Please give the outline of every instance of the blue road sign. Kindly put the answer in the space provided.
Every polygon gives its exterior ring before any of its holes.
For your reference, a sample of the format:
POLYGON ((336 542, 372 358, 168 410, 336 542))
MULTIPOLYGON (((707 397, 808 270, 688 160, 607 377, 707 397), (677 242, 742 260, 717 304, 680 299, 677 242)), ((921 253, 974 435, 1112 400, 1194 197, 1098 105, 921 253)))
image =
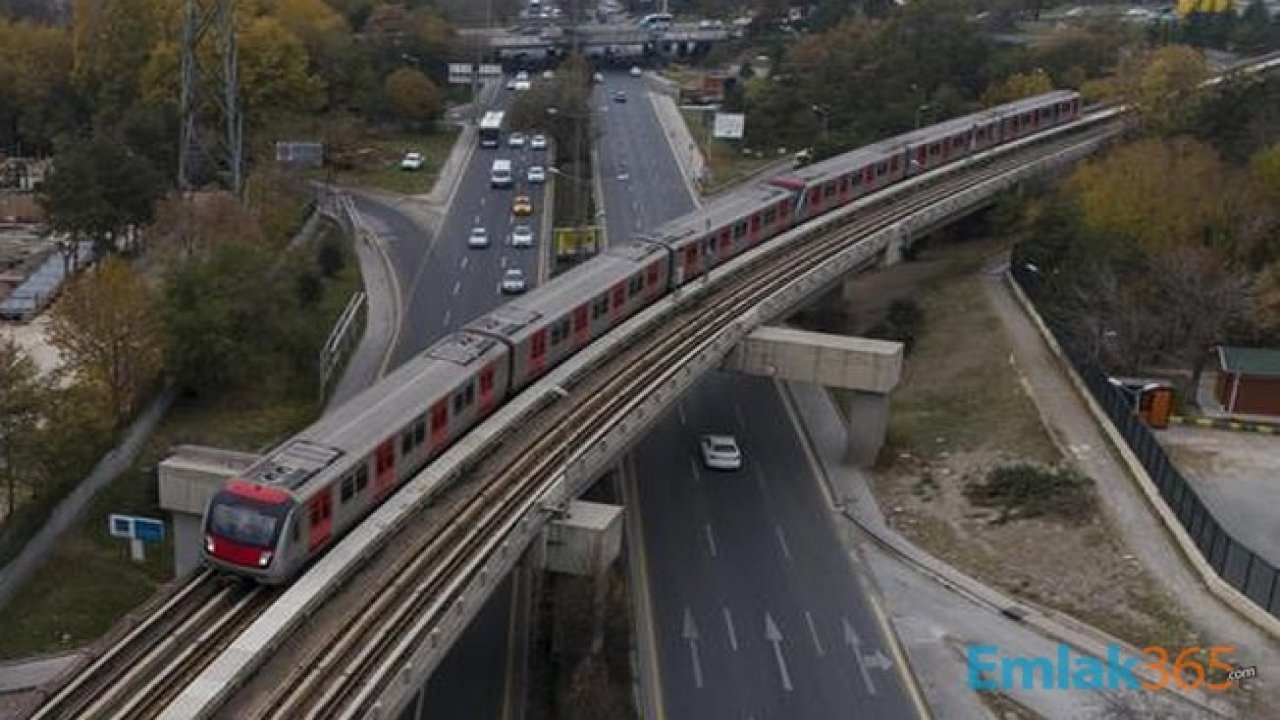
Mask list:
POLYGON ((147 518, 115 514, 110 514, 109 519, 109 531, 111 536, 138 540, 146 542, 157 543, 162 541, 164 537, 164 525, 163 521, 147 518))

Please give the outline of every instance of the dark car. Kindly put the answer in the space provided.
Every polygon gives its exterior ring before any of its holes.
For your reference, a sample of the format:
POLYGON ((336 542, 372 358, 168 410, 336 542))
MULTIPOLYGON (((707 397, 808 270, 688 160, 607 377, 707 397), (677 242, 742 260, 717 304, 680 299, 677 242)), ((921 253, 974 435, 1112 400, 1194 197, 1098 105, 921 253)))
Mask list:
POLYGON ((615 91, 612 96, 613 102, 623 103, 627 102, 627 94, 623 91, 615 91))

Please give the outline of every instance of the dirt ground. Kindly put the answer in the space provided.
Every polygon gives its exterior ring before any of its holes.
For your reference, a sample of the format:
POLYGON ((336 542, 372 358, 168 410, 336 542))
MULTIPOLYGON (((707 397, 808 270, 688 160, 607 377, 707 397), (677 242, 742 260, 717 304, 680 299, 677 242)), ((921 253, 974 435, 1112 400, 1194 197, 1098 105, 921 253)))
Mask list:
POLYGON ((854 310, 850 329, 860 333, 873 325, 893 299, 913 297, 924 312, 924 325, 892 399, 888 442, 877 467, 873 488, 890 524, 936 556, 1018 597, 1062 611, 1136 645, 1183 645, 1190 629, 1138 562, 1125 550, 1103 513, 1079 527, 1050 519, 1023 519, 996 525, 998 511, 974 506, 963 495, 968 484, 982 479, 997 465, 1019 460, 1052 466, 1068 462, 1046 431, 1017 371, 1010 345, 982 290, 984 261, 1004 248, 995 240, 927 247, 916 260, 857 280, 847 294, 854 310))

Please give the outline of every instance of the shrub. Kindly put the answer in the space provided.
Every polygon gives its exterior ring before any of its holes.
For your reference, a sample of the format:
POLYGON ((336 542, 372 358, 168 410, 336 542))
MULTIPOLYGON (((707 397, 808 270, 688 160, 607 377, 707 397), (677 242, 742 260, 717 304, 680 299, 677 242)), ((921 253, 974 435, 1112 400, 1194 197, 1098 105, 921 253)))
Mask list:
POLYGON ((1045 468, 1025 463, 996 467, 988 474, 985 482, 971 484, 966 490, 966 497, 977 506, 1000 508, 1001 514, 996 522, 1000 524, 1019 519, 1043 517, 1079 525, 1088 522, 1095 515, 1097 502, 1089 479, 1068 468, 1045 468))

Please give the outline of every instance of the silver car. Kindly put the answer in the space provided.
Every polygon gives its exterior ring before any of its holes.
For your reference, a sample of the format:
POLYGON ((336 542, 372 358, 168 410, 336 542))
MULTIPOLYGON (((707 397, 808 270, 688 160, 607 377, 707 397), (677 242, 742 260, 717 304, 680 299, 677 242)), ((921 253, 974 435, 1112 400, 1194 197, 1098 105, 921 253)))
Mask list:
POLYGON ((541 166, 539 165, 529 166, 527 173, 527 182, 531 184, 540 184, 546 182, 546 170, 541 166))
POLYGON ((510 243, 512 247, 532 247, 534 243, 534 237, 532 229, 528 224, 521 224, 513 227, 511 234, 510 243))
POLYGON ((519 294, 525 292, 526 288, 524 273, 520 268, 513 267, 507 269, 504 274, 501 281, 501 289, 504 294, 519 294))
POLYGON ((525 137, 523 133, 517 132, 512 132, 509 137, 508 143, 511 148, 522 148, 525 144, 525 137))
POLYGON ((530 149, 535 150, 546 150, 548 145, 546 135, 536 134, 530 138, 529 145, 530 149))
POLYGON ((486 228, 477 226, 472 228, 467 240, 467 245, 472 248, 483 248, 489 246, 489 240, 486 228))
POLYGON ((708 468, 719 470, 737 470, 741 468, 743 463, 742 455, 735 437, 728 435, 706 435, 701 438, 700 447, 704 465, 708 468))

